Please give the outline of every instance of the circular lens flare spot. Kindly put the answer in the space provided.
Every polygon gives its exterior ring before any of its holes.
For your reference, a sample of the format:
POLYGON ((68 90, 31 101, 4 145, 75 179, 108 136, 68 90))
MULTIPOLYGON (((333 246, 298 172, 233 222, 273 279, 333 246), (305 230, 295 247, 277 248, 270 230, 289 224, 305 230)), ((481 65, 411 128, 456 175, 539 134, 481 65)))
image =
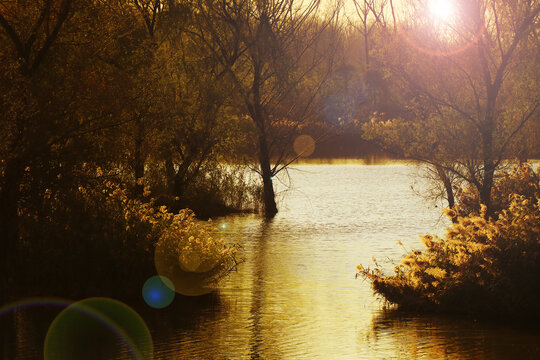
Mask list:
POLYGON ((299 135, 295 140, 293 144, 293 148, 297 155, 301 157, 308 157, 313 154, 313 153, 315 149, 315 142, 313 138, 311 136, 307 135, 299 135))
POLYGON ((125 304, 119 301, 107 298, 89 298, 72 304, 65 309, 54 319, 47 332, 44 344, 44 359, 89 359, 112 358, 124 353, 128 353, 132 359, 153 359, 153 347, 151 335, 144 321, 135 311, 125 304))
POLYGON ((144 283, 142 291, 143 298, 148 305, 153 308, 160 309, 164 308, 170 305, 174 299, 175 295, 174 285, 171 280, 163 276, 158 275, 150 278, 144 283))
POLYGON ((214 279, 214 268, 219 259, 205 258, 201 257, 197 251, 186 250, 181 252, 179 257, 175 249, 177 246, 173 239, 163 239, 156 245, 154 257, 155 265, 158 274, 169 279, 174 285, 174 291, 185 296, 197 296, 206 294, 215 290, 216 286, 214 279))
MULTIPOLYGON (((470 50, 472 46, 478 42, 486 30, 485 18, 479 17, 475 14, 481 13, 481 8, 487 7, 487 0, 482 0, 478 2, 457 2, 450 0, 427 0, 422 8, 421 13, 415 12, 404 14, 408 17, 412 17, 428 18, 428 23, 423 23, 420 27, 416 26, 398 26, 398 30, 400 35, 404 41, 417 50, 431 56, 444 57, 452 56, 470 50)), ((403 18, 404 25, 407 21, 403 18)))

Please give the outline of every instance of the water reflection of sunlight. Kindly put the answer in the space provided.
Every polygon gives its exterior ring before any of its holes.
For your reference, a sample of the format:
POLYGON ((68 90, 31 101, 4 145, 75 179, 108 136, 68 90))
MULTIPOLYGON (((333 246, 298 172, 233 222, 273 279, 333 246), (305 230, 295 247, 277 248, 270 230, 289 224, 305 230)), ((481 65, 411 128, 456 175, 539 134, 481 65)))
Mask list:
MULTIPOLYGON (((243 245, 239 255, 246 260, 220 286, 217 309, 201 311, 189 325, 180 325, 159 338, 164 340, 158 346, 161 358, 186 358, 251 359, 255 358, 338 359, 421 358, 443 358, 448 350, 451 358, 496 357, 495 350, 513 344, 534 344, 538 334, 519 336, 515 334, 506 342, 499 333, 492 334, 485 328, 478 329, 466 322, 436 320, 411 316, 402 318, 380 313, 380 303, 373 295, 368 282, 354 279, 356 264, 368 265, 374 255, 379 261, 386 257, 399 260, 404 250, 395 244, 401 239, 407 248, 417 248, 421 245, 417 235, 445 229, 437 220, 440 210, 426 204, 410 190, 411 176, 416 173, 416 168, 400 163, 376 166, 355 165, 298 165, 299 172, 291 172, 295 188, 301 190, 288 192, 276 217, 271 222, 255 215, 235 215, 213 220, 218 224, 227 224, 222 231, 225 240, 243 245), (470 347, 478 347, 480 351, 473 351, 470 347)), ((191 312, 176 314, 174 308, 166 308, 171 317, 181 323, 191 312)))
MULTIPOLYGON (((282 231, 283 223, 265 223, 261 225, 260 237, 256 236, 251 240, 256 242, 253 246, 252 291, 250 313, 250 356, 254 358, 305 357, 315 353, 322 358, 331 358, 335 356, 354 357, 356 352, 353 333, 347 330, 361 325, 356 314, 364 310, 360 304, 350 313, 350 303, 347 299, 360 296, 361 291, 352 276, 345 279, 336 279, 329 281, 320 275, 327 273, 339 273, 340 271, 319 261, 308 254, 302 253, 295 242, 289 242, 282 231)), ((312 248, 317 246, 316 241, 324 239, 312 238, 301 245, 312 248)), ((357 260, 349 259, 351 266, 357 260)))
POLYGON ((356 158, 332 158, 328 159, 324 158, 304 158, 300 159, 290 167, 293 168, 298 165, 380 165, 399 164, 403 164, 405 160, 398 160, 390 158, 383 156, 379 156, 374 155, 360 159, 356 158))

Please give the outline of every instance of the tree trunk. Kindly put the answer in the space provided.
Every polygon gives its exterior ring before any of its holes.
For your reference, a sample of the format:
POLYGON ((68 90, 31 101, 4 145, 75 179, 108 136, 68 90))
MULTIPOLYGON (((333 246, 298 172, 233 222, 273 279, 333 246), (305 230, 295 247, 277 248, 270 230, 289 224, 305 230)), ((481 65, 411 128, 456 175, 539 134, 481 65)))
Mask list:
POLYGON ((367 19, 364 19, 364 46, 365 58, 366 70, 369 70, 370 59, 369 58, 369 49, 368 36, 367 19))
POLYGON ((265 217, 269 218, 273 218, 278 212, 275 200, 275 195, 273 187, 271 169, 269 155, 266 141, 266 137, 263 135, 259 135, 259 159, 263 180, 263 189, 264 211, 265 217))
POLYGON ((520 164, 527 163, 529 156, 528 150, 526 146, 527 145, 522 145, 522 147, 518 152, 517 157, 520 164))
MULTIPOLYGON (((178 211, 182 208, 182 204, 184 201, 184 193, 188 184, 188 176, 189 168, 191 164, 191 158, 189 157, 178 166, 178 170, 174 173, 173 184, 173 192, 172 194, 175 198, 173 211, 178 211)), ((174 166, 172 170, 174 171, 174 166)), ((172 166, 172 160, 171 163, 172 166)))
MULTIPOLYGON (((444 186, 447 198, 448 204, 449 209, 453 209, 455 204, 455 198, 452 186, 452 183, 450 179, 447 174, 442 167, 438 166, 436 166, 436 170, 438 175, 444 186)), ((452 222, 455 223, 457 222, 457 217, 452 217, 452 222)))
POLYGON ((183 174, 180 169, 176 174, 174 178, 173 191, 173 195, 176 197, 182 197, 184 191, 185 179, 184 174, 183 174))
POLYGON ((397 26, 395 13, 394 9, 393 0, 390 0, 390 4, 391 12, 393 20, 393 24, 394 36, 397 32, 397 26))
POLYGON ((165 165, 166 183, 168 194, 176 196, 175 193, 174 189, 175 177, 175 172, 174 165, 172 159, 170 155, 167 155, 167 157, 165 161, 165 165))
POLYGON ((480 202, 486 206, 485 218, 487 219, 493 215, 493 211, 491 201, 491 193, 493 185, 495 166, 493 159, 493 151, 492 147, 493 141, 493 122, 489 116, 486 118, 486 125, 482 134, 483 146, 483 163, 484 171, 482 184, 479 190, 480 198, 480 202))
POLYGON ((260 89, 261 67, 258 61, 254 61, 254 67, 252 88, 253 96, 253 103, 246 101, 251 116, 257 127, 259 135, 258 137, 259 147, 259 160, 261 172, 263 180, 263 192, 264 212, 265 218, 273 218, 278 212, 275 200, 275 195, 272 182, 272 175, 270 163, 270 155, 267 142, 266 133, 266 120, 261 103, 260 89))
POLYGON ((482 185, 480 191, 480 202, 486 206, 486 212, 485 217, 486 219, 493 215, 493 210, 491 200, 491 194, 493 185, 494 173, 494 166, 492 162, 487 162, 489 163, 484 163, 484 177, 482 185))

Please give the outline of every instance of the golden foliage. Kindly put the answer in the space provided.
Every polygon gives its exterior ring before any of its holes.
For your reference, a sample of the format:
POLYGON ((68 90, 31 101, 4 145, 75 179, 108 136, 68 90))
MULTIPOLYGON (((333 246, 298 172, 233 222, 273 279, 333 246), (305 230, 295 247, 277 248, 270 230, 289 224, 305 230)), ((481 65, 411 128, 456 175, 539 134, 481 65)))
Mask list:
MULTIPOLYGON (((166 206, 154 207, 153 201, 146 203, 136 199, 127 198, 127 191, 120 188, 108 182, 107 194, 113 202, 122 206, 118 207, 123 214, 126 225, 126 231, 140 230, 141 226, 149 227, 147 231, 149 244, 155 247, 160 243, 166 243, 166 249, 174 254, 178 258, 179 264, 185 271, 196 272, 206 272, 219 268, 223 276, 236 264, 235 255, 237 250, 235 246, 230 246, 218 235, 218 230, 210 221, 206 222, 197 220, 193 211, 186 209, 181 210, 176 214, 169 212, 166 206)), ((145 193, 150 191, 145 188, 145 193)))
MULTIPOLYGON (((516 313, 540 316, 540 224, 540 198, 537 192, 528 192, 528 196, 521 194, 508 194, 508 206, 500 211, 497 218, 484 219, 485 206, 481 206, 479 213, 472 213, 467 216, 459 216, 456 222, 449 227, 444 238, 431 235, 422 236, 421 239, 426 249, 422 251, 413 251, 404 257, 392 276, 384 276, 378 268, 372 269, 358 266, 358 275, 371 280, 374 291, 387 300, 403 307, 471 313, 495 313, 499 314, 516 313)), ((522 172, 516 171, 496 184, 499 188, 507 186, 509 179, 522 176, 522 172)), ((450 217, 455 215, 451 209, 444 212, 450 217)), ((537 178, 530 177, 531 181, 538 183, 537 178)))

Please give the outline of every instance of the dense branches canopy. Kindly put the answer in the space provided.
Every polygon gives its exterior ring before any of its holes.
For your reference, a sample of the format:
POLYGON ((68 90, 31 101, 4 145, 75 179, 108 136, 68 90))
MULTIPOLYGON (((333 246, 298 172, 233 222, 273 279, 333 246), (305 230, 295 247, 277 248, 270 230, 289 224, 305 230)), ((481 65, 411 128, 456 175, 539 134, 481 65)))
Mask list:
POLYGON ((332 71, 337 35, 337 14, 335 10, 325 15, 321 13, 319 1, 303 3, 292 0, 272 1, 205 1, 197 9, 197 36, 219 63, 223 74, 233 85, 234 95, 237 99, 234 104, 239 115, 248 116, 254 126, 258 157, 258 172, 262 178, 265 210, 267 216, 272 217, 277 211, 272 183, 272 179, 287 163, 290 147, 299 126, 313 116, 317 98, 328 75, 332 71), (275 166, 270 165, 271 159, 275 159, 275 166))
MULTIPOLYGON (((488 210, 487 215, 491 214, 490 199, 494 176, 506 159, 526 156, 528 139, 518 136, 527 127, 532 133, 537 129, 539 100, 538 95, 538 37, 537 28, 540 6, 534 1, 456 1, 454 15, 443 22, 428 17, 424 2, 411 1, 406 9, 408 17, 400 22, 400 32, 381 54, 380 61, 394 79, 406 103, 402 116, 389 120, 382 116, 375 117, 366 128, 370 137, 378 139, 409 157, 427 162, 435 167, 443 181, 455 180, 475 186, 488 210)), ((450 186, 447 190, 449 199, 453 197, 450 186)))

